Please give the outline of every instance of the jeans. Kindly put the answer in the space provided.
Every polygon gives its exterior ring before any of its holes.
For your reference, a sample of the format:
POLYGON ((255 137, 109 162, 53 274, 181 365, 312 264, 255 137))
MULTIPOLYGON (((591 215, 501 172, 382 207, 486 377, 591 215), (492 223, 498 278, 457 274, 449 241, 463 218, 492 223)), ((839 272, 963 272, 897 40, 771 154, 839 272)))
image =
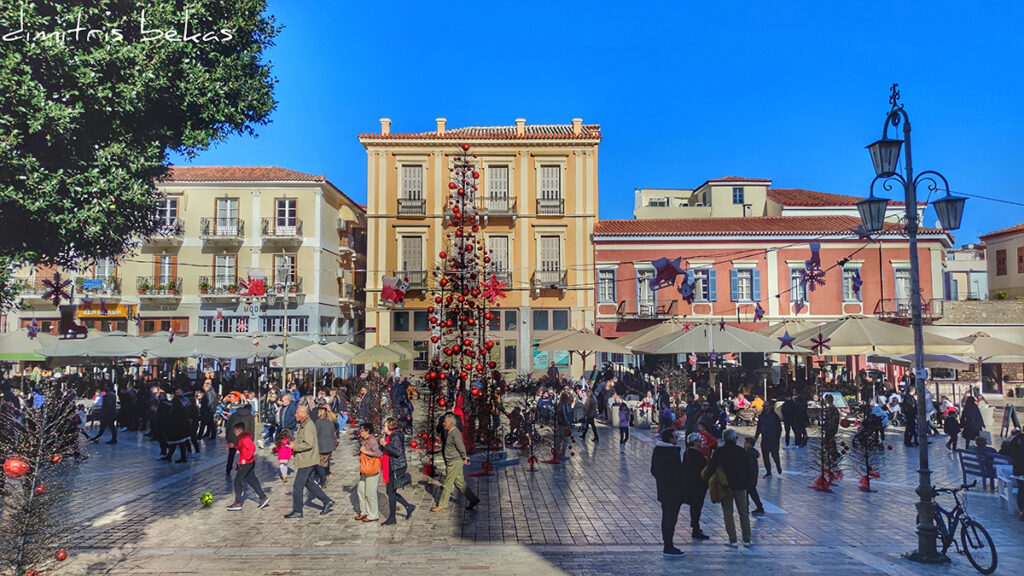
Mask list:
POLYGON ((347 425, 349 420, 349 415, 346 413, 338 413, 338 428, 340 434, 344 434, 347 425))
POLYGON ((673 537, 679 514, 682 502, 661 502, 662 514, 661 527, 665 551, 674 547, 673 542, 673 537))
POLYGON ((581 440, 585 440, 588 430, 592 429, 595 441, 599 440, 594 417, 583 418, 582 425, 581 440))
POLYGON ((443 485, 442 493, 437 505, 442 508, 446 508, 454 488, 459 489, 470 503, 479 499, 468 486, 464 477, 463 470, 463 462, 459 459, 446 464, 446 473, 443 485))
POLYGON ((780 474, 782 473, 779 451, 780 450, 779 443, 768 444, 766 441, 762 440, 761 445, 761 450, 763 458, 763 462, 767 473, 772 474, 771 460, 774 460, 777 469, 780 474))
POLYGON ((751 534, 747 490, 733 490, 730 496, 721 501, 726 530, 731 543, 735 543, 737 540, 735 521, 733 514, 734 506, 739 515, 743 541, 746 543, 751 541, 751 534))
POLYGON ((293 487, 293 512, 301 512, 304 504, 304 489, 308 489, 314 497, 320 500, 325 504, 331 500, 313 480, 312 474, 317 466, 307 466, 296 471, 293 487))
MULTIPOLYGON (((396 475, 391 476, 386 486, 386 492, 388 499, 389 514, 388 521, 391 522, 395 521, 397 504, 401 503, 407 512, 412 508, 411 504, 397 492, 398 487, 396 475)), ((392 471, 392 473, 404 473, 405 469, 392 471)))
POLYGON ((756 488, 756 485, 747 489, 748 497, 754 502, 755 506, 755 510, 759 510, 763 509, 763 505, 756 488))
POLYGON ((380 475, 376 474, 372 476, 361 475, 357 485, 357 492, 359 504, 359 513, 367 516, 368 520, 375 520, 379 519, 378 501, 378 486, 380 475))
POLYGON ((234 479, 235 503, 243 503, 243 492, 245 483, 252 487, 259 497, 260 501, 264 500, 266 496, 260 482, 255 473, 255 462, 248 462, 250 463, 240 465, 234 479))

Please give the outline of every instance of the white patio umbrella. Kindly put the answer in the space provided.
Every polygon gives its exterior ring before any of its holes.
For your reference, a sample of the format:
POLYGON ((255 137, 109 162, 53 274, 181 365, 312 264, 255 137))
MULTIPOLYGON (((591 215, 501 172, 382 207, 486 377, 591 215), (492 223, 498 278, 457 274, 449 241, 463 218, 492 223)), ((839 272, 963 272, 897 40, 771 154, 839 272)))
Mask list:
MULTIPOLYGON (((825 354, 840 356, 866 354, 893 354, 898 355, 914 353, 913 329, 865 316, 851 315, 827 323, 795 335, 795 345, 810 349, 815 344, 811 341, 820 335, 828 340, 829 349, 825 354)), ((925 352, 935 354, 965 354, 971 352, 971 346, 966 343, 925 332, 924 337, 925 352)))
POLYGON ((29 332, 23 329, 7 333, 0 334, 0 362, 42 361, 45 357, 37 353, 42 348, 53 346, 57 342, 57 337, 51 334, 38 333, 34 338, 29 338, 29 332))
POLYGON ((65 358, 105 358, 109 359, 134 358, 142 356, 145 351, 142 340, 134 336, 130 336, 123 332, 100 333, 90 332, 88 338, 56 340, 52 345, 40 348, 38 352, 41 356, 65 358))
POLYGON ((270 362, 271 366, 276 367, 281 367, 282 362, 290 368, 310 368, 339 367, 349 364, 349 359, 335 353, 323 345, 318 344, 303 348, 294 352, 290 352, 286 357, 275 359, 270 362))
POLYGON ((257 357, 257 347, 240 339, 228 336, 191 335, 175 338, 173 342, 167 342, 152 347, 147 352, 150 357, 161 358, 189 358, 240 359, 257 357))

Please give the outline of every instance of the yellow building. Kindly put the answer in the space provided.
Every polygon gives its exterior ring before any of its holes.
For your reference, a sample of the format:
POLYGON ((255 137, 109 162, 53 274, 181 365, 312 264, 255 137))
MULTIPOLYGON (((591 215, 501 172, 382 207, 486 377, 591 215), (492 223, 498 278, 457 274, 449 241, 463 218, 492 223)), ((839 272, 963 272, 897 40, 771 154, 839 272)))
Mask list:
MULTIPOLYGON (((89 269, 63 274, 74 282, 78 322, 102 331, 119 330, 145 335, 168 330, 181 335, 197 333, 283 333, 286 315, 289 333, 313 339, 348 340, 361 330, 365 253, 365 210, 323 177, 275 167, 231 167, 191 166, 173 168, 168 178, 157 186, 164 195, 157 216, 163 226, 158 234, 121 258, 101 260, 89 269), (251 298, 246 289, 262 282, 266 298, 251 298)), ((19 280, 22 300, 32 308, 19 311, 20 327, 36 319, 44 332, 56 331, 58 311, 42 297, 44 279, 52 276, 53 270, 24 270, 19 280)))
POLYGON ((591 237, 598 210, 598 146, 601 139, 600 126, 585 124, 578 117, 569 124, 528 125, 524 119, 517 119, 514 125, 448 129, 444 118, 437 118, 435 131, 392 134, 390 120, 384 118, 379 133, 361 134, 359 138, 367 153, 367 211, 368 227, 366 345, 407 342, 419 353, 406 369, 420 370, 426 366, 430 333, 425 309, 433 283, 430 273, 441 249, 447 204, 449 171, 462 143, 468 144, 478 172, 483 235, 509 287, 507 298, 500 302, 501 313, 489 327, 488 337, 501 343, 499 366, 510 373, 547 369, 549 362, 568 367, 567 354, 536 352, 532 343, 567 327, 594 328, 593 251, 591 237), (410 279, 404 307, 392 309, 380 305, 381 281, 386 274, 410 279))

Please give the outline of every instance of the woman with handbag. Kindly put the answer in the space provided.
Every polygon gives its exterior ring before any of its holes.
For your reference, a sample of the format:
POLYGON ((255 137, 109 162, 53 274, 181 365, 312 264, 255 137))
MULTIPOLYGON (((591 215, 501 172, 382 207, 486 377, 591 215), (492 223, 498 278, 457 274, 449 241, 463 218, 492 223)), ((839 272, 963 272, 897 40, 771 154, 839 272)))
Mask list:
POLYGON ((410 519, 415 507, 396 491, 401 488, 411 484, 411 477, 407 472, 407 464, 405 450, 405 441, 398 422, 395 418, 386 418, 384 425, 384 440, 382 462, 382 472, 388 498, 389 517, 382 525, 396 525, 396 504, 401 503, 405 509, 407 519, 410 519))
POLYGON ((382 465, 381 461, 382 453, 378 442, 373 433, 373 426, 369 423, 362 423, 360 427, 359 434, 361 445, 359 454, 360 460, 360 478, 357 485, 357 491, 359 506, 358 515, 353 519, 365 522, 374 522, 379 520, 378 501, 378 484, 382 465))

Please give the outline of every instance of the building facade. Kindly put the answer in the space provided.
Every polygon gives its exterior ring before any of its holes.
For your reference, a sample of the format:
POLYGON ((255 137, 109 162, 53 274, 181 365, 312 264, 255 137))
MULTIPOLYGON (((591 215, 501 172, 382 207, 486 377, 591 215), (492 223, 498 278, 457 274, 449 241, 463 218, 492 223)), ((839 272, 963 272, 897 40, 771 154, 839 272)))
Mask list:
MULTIPOLYGON (((759 327, 784 319, 826 321, 848 314, 863 314, 898 320, 910 320, 909 243, 893 223, 871 241, 856 233, 860 223, 854 203, 860 198, 795 189, 770 189, 769 181, 734 178, 712 180, 697 189, 717 189, 719 181, 729 194, 709 194, 709 203, 747 204, 747 216, 652 218, 600 221, 594 234, 597 299, 596 321, 603 337, 623 336, 665 319, 677 317, 720 319, 732 323, 753 324, 758 306, 764 312, 759 327), (686 302, 679 291, 684 275, 678 276, 673 284, 653 291, 649 283, 657 274, 653 262, 661 258, 678 259, 695 289, 693 303, 686 302), (825 284, 811 291, 800 274, 811 255, 810 243, 818 243, 825 284)), ((941 313, 943 252, 950 246, 950 236, 940 230, 920 229, 918 246, 924 313, 930 319, 941 313)), ((638 216, 658 213, 641 211, 638 216)))
POLYGON ((959 248, 952 248, 946 251, 943 267, 944 271, 944 283, 945 299, 949 301, 984 300, 988 299, 988 275, 985 254, 985 246, 977 244, 967 244, 959 248))
POLYGON ((358 136, 367 153, 367 213, 370 250, 367 257, 367 345, 406 342, 419 353, 405 368, 419 371, 426 366, 430 333, 427 317, 428 296, 434 287, 430 273, 443 246, 452 159, 467 143, 478 172, 482 233, 508 289, 487 336, 501 343, 499 366, 509 373, 546 369, 549 362, 568 367, 567 355, 535 353, 532 343, 563 328, 594 328, 593 246, 590 238, 598 214, 598 148, 601 138, 600 127, 574 118, 570 124, 531 125, 518 118, 514 125, 449 129, 445 119, 437 118, 435 131, 393 134, 389 119, 381 119, 381 132, 358 136), (383 276, 406 278, 410 284, 403 307, 384 306, 380 299, 383 276))
POLYGON ((979 237, 985 244, 989 293, 992 298, 999 299, 1011 299, 1024 298, 1024 223, 983 235, 979 237))
MULTIPOLYGON (((86 270, 62 274, 74 280, 77 322, 90 328, 144 335, 162 331, 178 334, 268 334, 289 333, 317 340, 350 340, 361 328, 363 318, 361 293, 365 247, 365 211, 323 177, 275 167, 189 167, 173 167, 168 178, 157 185, 163 195, 157 215, 162 230, 134 251, 119 258, 101 260, 86 270)), ((59 313, 43 297, 43 280, 53 275, 53 270, 26 269, 18 280, 23 300, 32 308, 19 311, 21 327, 36 320, 44 331, 56 332, 59 313)))

